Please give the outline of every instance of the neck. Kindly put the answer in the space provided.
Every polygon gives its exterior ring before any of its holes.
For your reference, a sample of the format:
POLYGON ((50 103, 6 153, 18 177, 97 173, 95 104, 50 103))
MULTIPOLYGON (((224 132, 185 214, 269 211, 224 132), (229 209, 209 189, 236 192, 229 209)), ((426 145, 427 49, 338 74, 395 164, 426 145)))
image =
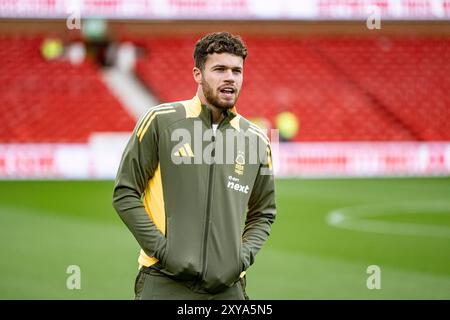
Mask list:
POLYGON ((207 106, 211 111, 212 115, 212 122, 213 124, 217 124, 221 122, 224 117, 223 111, 222 109, 212 105, 207 102, 206 98, 203 93, 203 92, 200 87, 197 91, 197 94, 202 104, 207 106))

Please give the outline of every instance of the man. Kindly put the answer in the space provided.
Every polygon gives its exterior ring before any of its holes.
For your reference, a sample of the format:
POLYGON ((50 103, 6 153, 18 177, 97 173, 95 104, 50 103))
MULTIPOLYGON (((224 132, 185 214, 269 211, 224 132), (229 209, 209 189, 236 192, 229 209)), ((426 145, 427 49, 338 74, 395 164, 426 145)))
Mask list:
POLYGON ((245 272, 253 263, 256 255, 268 237, 276 212, 274 188, 269 141, 260 129, 236 113, 235 105, 238 99, 243 80, 243 68, 247 50, 239 37, 226 32, 209 34, 197 42, 194 51, 195 66, 192 74, 198 86, 196 96, 191 100, 164 104, 150 109, 139 121, 125 149, 116 179, 113 198, 113 205, 142 248, 139 258, 140 270, 135 283, 135 299, 245 299, 245 272), (228 161, 224 162, 219 156, 225 150, 228 161))

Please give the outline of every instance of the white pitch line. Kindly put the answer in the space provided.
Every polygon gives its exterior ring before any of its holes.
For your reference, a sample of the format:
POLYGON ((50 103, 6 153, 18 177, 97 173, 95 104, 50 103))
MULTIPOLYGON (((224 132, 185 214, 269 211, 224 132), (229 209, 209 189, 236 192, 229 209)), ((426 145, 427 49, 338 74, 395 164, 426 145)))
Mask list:
POLYGON ((398 203, 394 203, 378 204, 355 206, 337 209, 332 211, 327 215, 326 220, 328 224, 334 227, 351 230, 366 232, 410 236, 422 236, 427 237, 450 238, 450 227, 444 226, 417 224, 401 222, 395 222, 371 220, 364 218, 382 215, 403 214, 428 214, 439 213, 450 214, 450 202, 444 200, 442 201, 414 201, 398 203))

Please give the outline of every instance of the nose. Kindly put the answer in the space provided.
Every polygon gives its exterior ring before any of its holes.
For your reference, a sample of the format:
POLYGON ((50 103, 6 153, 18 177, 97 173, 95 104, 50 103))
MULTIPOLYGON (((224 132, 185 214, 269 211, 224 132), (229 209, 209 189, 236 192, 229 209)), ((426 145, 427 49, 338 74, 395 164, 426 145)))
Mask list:
POLYGON ((234 83, 235 81, 235 77, 231 69, 227 69, 226 73, 225 71, 224 80, 225 82, 234 83))

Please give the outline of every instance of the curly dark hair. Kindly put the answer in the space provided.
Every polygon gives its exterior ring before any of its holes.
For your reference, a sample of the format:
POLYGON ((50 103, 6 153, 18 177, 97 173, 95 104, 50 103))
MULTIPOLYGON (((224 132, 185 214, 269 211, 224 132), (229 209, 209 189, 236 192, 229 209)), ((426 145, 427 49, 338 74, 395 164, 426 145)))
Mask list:
POLYGON ((232 34, 228 32, 217 32, 208 34, 196 42, 194 53, 195 66, 201 70, 203 70, 208 54, 219 53, 229 53, 238 56, 242 57, 244 61, 247 55, 247 49, 240 36, 232 34))

